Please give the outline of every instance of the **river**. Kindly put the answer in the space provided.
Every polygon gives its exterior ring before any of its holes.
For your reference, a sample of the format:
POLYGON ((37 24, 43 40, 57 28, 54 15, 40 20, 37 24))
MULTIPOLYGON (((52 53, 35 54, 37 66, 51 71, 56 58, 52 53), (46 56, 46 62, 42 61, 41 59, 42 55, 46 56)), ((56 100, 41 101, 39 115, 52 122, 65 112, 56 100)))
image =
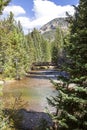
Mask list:
POLYGON ((49 97, 54 96, 56 95, 56 91, 53 85, 50 81, 49 78, 55 79, 59 73, 55 70, 39 70, 37 71, 32 71, 29 73, 28 74, 24 79, 9 83, 5 83, 4 88, 4 95, 5 107, 9 108, 12 107, 13 107, 15 97, 17 97, 21 94, 22 101, 22 104, 26 104, 25 105, 20 107, 27 109, 29 112, 30 110, 33 111, 42 112, 46 110, 47 107, 50 111, 53 111, 53 108, 52 108, 48 105, 46 97, 47 99, 47 97, 51 98, 49 97))

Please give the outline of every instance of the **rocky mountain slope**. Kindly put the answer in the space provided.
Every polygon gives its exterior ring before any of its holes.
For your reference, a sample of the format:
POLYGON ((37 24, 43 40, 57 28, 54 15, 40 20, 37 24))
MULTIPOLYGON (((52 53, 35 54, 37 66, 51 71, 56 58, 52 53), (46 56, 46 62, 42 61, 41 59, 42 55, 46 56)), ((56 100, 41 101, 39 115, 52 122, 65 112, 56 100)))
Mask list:
POLYGON ((60 27, 65 33, 68 29, 68 24, 66 20, 66 18, 56 18, 52 20, 40 28, 40 32, 42 33, 45 38, 50 40, 54 39, 55 32, 58 27, 60 27))

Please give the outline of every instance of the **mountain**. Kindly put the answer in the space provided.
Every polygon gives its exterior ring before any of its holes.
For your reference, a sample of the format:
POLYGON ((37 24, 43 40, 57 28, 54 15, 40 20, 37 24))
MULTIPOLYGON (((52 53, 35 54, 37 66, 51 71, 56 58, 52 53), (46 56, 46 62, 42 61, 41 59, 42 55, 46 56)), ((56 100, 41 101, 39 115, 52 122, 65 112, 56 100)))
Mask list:
POLYGON ((52 40, 54 39, 55 32, 58 27, 60 27, 66 34, 66 32, 68 29, 68 21, 67 23, 66 18, 56 18, 52 20, 46 24, 41 27, 40 30, 41 34, 47 39, 52 40))

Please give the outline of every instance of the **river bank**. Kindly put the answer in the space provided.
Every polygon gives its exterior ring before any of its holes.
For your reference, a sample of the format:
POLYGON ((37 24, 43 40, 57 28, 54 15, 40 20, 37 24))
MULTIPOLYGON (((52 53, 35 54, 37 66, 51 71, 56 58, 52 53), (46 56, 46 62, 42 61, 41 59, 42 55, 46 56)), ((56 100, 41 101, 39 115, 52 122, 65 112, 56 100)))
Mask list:
MULTIPOLYGON (((47 112, 47 111, 51 112, 55 111, 54 109, 49 106, 47 101, 47 97, 53 96, 57 93, 55 93, 55 89, 49 79, 51 76, 51 78, 53 77, 54 79, 53 71, 55 70, 40 70, 36 71, 34 70, 30 72, 29 72, 26 77, 20 80, 13 80, 11 81, 9 80, 5 82, 3 90, 3 98, 5 106, 5 109, 11 110, 12 106, 15 102, 15 98, 17 98, 17 100, 19 96, 21 93, 21 98, 19 98, 19 99, 23 98, 21 99, 23 100, 19 100, 19 103, 15 104, 14 111, 15 109, 19 111, 17 114, 18 116, 18 113, 20 118, 20 114, 22 117, 22 118, 21 122, 16 122, 14 123, 18 123, 14 125, 18 126, 19 129, 24 130, 34 129, 34 127, 38 127, 43 125, 41 124, 48 125, 48 127, 52 127, 53 123, 51 118, 47 112), (20 104, 20 101, 22 101, 22 104, 20 104), (22 105, 23 104, 25 105, 22 105)), ((15 121, 16 119, 17 121, 18 117, 15 117, 15 121)), ((58 73, 56 71, 56 69, 54 73, 58 73)))
MULTIPOLYGON (((19 127, 21 127, 21 130, 31 130, 30 126, 33 129, 34 126, 38 127, 38 123, 39 125, 42 120, 40 119, 44 119, 45 123, 47 123, 50 128, 53 124, 52 120, 48 113, 55 113, 56 110, 50 106, 48 105, 47 98, 49 98, 53 96, 56 96, 57 93, 53 85, 50 81, 50 79, 57 80, 57 77, 62 74, 62 75, 66 73, 62 72, 61 72, 55 69, 48 69, 44 70, 43 69, 39 70, 33 70, 28 72, 25 78, 24 78, 20 80, 13 80, 11 81, 9 80, 5 82, 3 92, 3 97, 6 109, 11 110, 12 106, 12 104, 15 106, 14 109, 18 110, 20 114, 18 114, 22 116, 22 120, 19 124, 18 122, 19 127), (20 102, 14 105, 16 98, 18 101, 18 97, 20 102), (21 98, 19 96, 21 95, 21 98), (24 104, 19 104, 22 103, 24 104), (22 100, 20 99, 22 98, 22 100)), ((17 117, 16 117, 15 120, 19 118, 17 117)))
POLYGON ((31 110, 37 111, 40 112, 44 112, 47 107, 49 108, 46 97, 54 96, 55 95, 55 91, 56 91, 49 79, 51 78, 55 78, 55 74, 54 76, 53 72, 54 71, 54 73, 57 73, 55 69, 55 71, 54 70, 35 70, 37 71, 33 70, 35 71, 30 71, 25 78, 21 79, 22 80, 17 80, 7 81, 5 82, 3 90, 4 94, 4 99, 5 97, 9 105, 9 102, 12 102, 12 97, 15 97, 21 94, 22 96, 23 101, 26 102, 27 102, 27 104, 24 108, 30 111, 31 110))

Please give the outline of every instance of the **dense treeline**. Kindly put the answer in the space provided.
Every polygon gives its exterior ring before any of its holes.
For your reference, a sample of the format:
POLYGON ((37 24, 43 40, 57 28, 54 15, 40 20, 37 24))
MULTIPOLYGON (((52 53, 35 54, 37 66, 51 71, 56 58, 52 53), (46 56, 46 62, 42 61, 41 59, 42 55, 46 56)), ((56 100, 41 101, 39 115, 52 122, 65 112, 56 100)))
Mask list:
MULTIPOLYGON (((0 85, 0 129, 2 130, 6 130, 6 129, 10 130, 7 124, 7 123, 8 118, 7 120, 3 114, 3 107, 4 109, 3 105, 2 96, 3 95, 2 90, 2 85, 0 85)), ((6 1, 2 0, 0 2, 0 15, 1 15, 4 8, 6 6, 9 4, 10 0, 4 0, 6 1)), ((2 24, 1 23, 3 22, 0 21, 0 32, 2 29, 2 24)), ((0 37, 0 51, 2 51, 1 48, 2 44, 1 46, 1 34, 0 37)), ((0 63, 0 70, 1 68, 1 62, 0 63)), ((1 54, 0 53, 0 58, 1 58, 1 54)), ((0 61, 3 60, 1 59, 0 59, 0 61)), ((5 51, 1 52, 4 53, 4 52, 5 51)), ((2 71, 1 69, 0 71, 2 71)))
MULTIPOLYGON (((61 60, 63 57, 64 35, 63 31, 59 28, 56 30, 55 37, 54 41, 49 41, 44 38, 43 37, 43 36, 38 30, 34 28, 32 32, 30 32, 26 35, 24 34, 23 29, 20 23, 20 21, 17 23, 14 18, 14 15, 11 11, 7 18, 1 19, 0 22, 0 72, 4 78, 8 77, 9 78, 14 78, 18 79, 23 76, 24 76, 27 71, 31 68, 33 62, 47 62, 51 61, 54 63, 55 63, 58 65, 59 58, 61 60)), ((9 2, 10 1, 6 1, 6 3, 2 1, 1 2, 2 7, 1 8, 1 13, 4 8, 9 2)))
POLYGON ((20 69, 22 73, 26 68, 27 54, 27 50, 26 52, 27 47, 24 35, 22 31, 22 29, 19 21, 18 25, 15 21, 12 13, 9 14, 11 15, 7 16, 9 17, 1 21, 0 22, 0 28, 1 26, 0 33, 0 38, 1 36, 0 41, 0 66, 1 64, 0 68, 2 69, 2 73, 4 76, 5 77, 15 77, 16 73, 17 70, 20 75, 20 69))
POLYGON ((51 46, 49 42, 45 40, 41 34, 38 30, 34 28, 34 30, 26 36, 27 42, 29 46, 29 52, 30 64, 32 60, 32 62, 46 62, 51 60, 50 47, 51 46))
POLYGON ((0 21, 0 69, 4 77, 14 78, 14 77, 18 78, 24 74, 24 73, 28 71, 30 66, 31 66, 33 62, 45 62, 50 60, 50 45, 42 36, 37 29, 35 29, 30 33, 26 36, 24 34, 20 22, 17 23, 14 19, 14 16, 11 11, 7 18, 4 18, 6 19, 0 21))
MULTIPOLYGON (((66 35, 65 35, 63 31, 59 26, 56 30, 55 34, 54 41, 52 41, 51 46, 51 61, 57 65, 58 67, 60 63, 61 65, 64 59, 64 43, 65 39, 64 41, 66 35)), ((67 29, 67 33, 68 35, 68 31, 67 29)))

